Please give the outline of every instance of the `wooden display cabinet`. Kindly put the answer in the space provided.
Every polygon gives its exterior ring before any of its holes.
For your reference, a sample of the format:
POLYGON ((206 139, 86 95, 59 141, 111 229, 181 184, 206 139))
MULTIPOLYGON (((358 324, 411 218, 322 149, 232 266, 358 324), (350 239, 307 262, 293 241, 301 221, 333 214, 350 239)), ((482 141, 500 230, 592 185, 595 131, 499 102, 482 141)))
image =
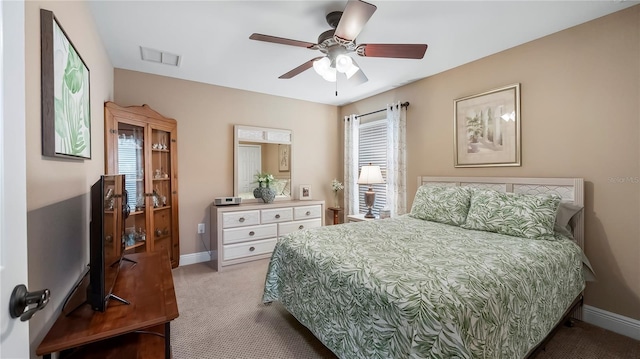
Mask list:
POLYGON ((121 210, 123 197, 121 195, 124 191, 122 180, 116 181, 115 179, 120 177, 110 176, 104 176, 104 187, 106 191, 105 204, 103 215, 103 237, 105 242, 104 249, 104 258, 108 259, 119 258, 122 250, 121 244, 123 240, 124 233, 118 228, 120 223, 122 223, 122 218, 123 214, 121 210))
POLYGON ((128 193, 128 201, 131 213, 125 222, 125 253, 147 252, 161 249, 168 251, 173 268, 179 266, 179 242, 177 176, 177 122, 173 119, 166 118, 153 110, 148 105, 123 107, 109 101, 105 105, 105 169, 107 174, 125 174, 125 188, 128 193))

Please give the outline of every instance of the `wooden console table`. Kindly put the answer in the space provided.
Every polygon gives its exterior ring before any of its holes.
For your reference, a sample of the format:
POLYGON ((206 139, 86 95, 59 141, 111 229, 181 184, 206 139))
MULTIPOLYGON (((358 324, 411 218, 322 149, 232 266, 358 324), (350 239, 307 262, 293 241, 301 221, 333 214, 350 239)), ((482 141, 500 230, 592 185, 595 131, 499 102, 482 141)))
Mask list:
MULTIPOLYGON (((116 281, 113 293, 118 296, 129 301, 129 305, 111 299, 105 312, 95 312, 86 303, 68 315, 61 314, 36 350, 37 355, 50 359, 53 352, 62 352, 61 358, 70 349, 74 349, 72 358, 162 358, 171 359, 170 334, 170 321, 179 317, 169 257, 166 250, 126 255, 126 258, 136 261, 135 265, 127 261, 121 263, 120 273, 116 281)), ((77 293, 73 295, 84 295, 84 293, 77 293)))

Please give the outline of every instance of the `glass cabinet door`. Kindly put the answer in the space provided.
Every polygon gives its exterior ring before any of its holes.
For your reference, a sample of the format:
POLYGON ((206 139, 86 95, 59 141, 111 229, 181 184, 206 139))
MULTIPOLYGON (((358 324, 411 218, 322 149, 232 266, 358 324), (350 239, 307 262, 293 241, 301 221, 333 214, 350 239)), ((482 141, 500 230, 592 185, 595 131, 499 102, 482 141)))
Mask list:
POLYGON ((164 250, 168 252, 171 258, 173 244, 172 237, 174 226, 172 222, 173 189, 172 184, 173 173, 171 151, 171 132, 151 127, 151 143, 152 197, 152 201, 153 213, 152 217, 153 241, 154 250, 164 250))
POLYGON ((141 252, 166 251, 169 255, 172 267, 178 267, 180 258, 177 177, 177 124, 174 119, 166 118, 145 105, 141 106, 121 107, 108 101, 105 105, 105 171, 110 174, 124 174, 129 206, 131 213, 125 223, 123 234, 126 254, 141 252))
POLYGON ((117 195, 122 193, 122 185, 118 186, 114 176, 104 176, 104 196, 105 198, 103 216, 102 236, 104 239, 104 250, 105 266, 111 265, 110 260, 115 258, 119 258, 121 250, 122 236, 122 229, 118 230, 118 215, 122 197, 117 195))
POLYGON ((125 188, 128 194, 127 199, 130 210, 130 214, 125 223, 124 237, 125 245, 125 252, 129 253, 134 252, 143 252, 147 250, 147 235, 148 229, 146 223, 146 205, 145 184, 145 153, 144 149, 145 139, 145 127, 119 122, 117 132, 117 173, 125 175, 125 188))

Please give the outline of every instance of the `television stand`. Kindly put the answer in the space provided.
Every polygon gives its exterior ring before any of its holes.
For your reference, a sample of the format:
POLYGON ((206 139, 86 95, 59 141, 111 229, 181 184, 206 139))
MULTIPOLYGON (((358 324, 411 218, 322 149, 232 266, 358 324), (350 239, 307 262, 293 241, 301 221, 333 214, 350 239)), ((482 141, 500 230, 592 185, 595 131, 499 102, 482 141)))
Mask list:
POLYGON ((122 261, 124 261, 132 263, 132 267, 136 265, 138 262, 127 257, 122 256, 122 261))
POLYGON ((109 299, 113 299, 118 301, 127 305, 130 305, 130 302, 111 293, 109 296, 109 299))
POLYGON ((116 261, 110 265, 112 267, 118 264, 121 264, 122 261, 124 261, 132 263, 132 266, 130 267, 134 267, 137 263, 137 261, 131 259, 126 257, 122 256, 122 258, 116 261))
POLYGON ((139 263, 135 266, 122 265, 113 290, 128 299, 133 305, 123 305, 116 302, 110 303, 104 312, 93 311, 90 306, 82 306, 67 315, 61 313, 54 324, 36 350, 36 355, 51 359, 51 354, 61 352, 61 357, 73 350, 72 359, 91 358, 171 358, 170 333, 170 322, 179 316, 170 263, 167 251, 156 251, 132 254, 131 258, 139 263))

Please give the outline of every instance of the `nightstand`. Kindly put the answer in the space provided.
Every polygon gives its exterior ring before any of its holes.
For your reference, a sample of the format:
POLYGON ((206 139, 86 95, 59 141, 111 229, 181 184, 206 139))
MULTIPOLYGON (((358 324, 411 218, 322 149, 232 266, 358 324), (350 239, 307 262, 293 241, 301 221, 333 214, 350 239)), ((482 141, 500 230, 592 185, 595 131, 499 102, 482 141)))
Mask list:
POLYGON ((343 211, 343 209, 339 207, 329 207, 327 208, 333 212, 333 224, 335 225, 340 223, 339 214, 339 213, 343 211))
POLYGON ((352 222, 369 221, 378 219, 377 215, 376 218, 364 218, 365 214, 356 214, 354 215, 348 215, 347 218, 347 222, 352 222))

